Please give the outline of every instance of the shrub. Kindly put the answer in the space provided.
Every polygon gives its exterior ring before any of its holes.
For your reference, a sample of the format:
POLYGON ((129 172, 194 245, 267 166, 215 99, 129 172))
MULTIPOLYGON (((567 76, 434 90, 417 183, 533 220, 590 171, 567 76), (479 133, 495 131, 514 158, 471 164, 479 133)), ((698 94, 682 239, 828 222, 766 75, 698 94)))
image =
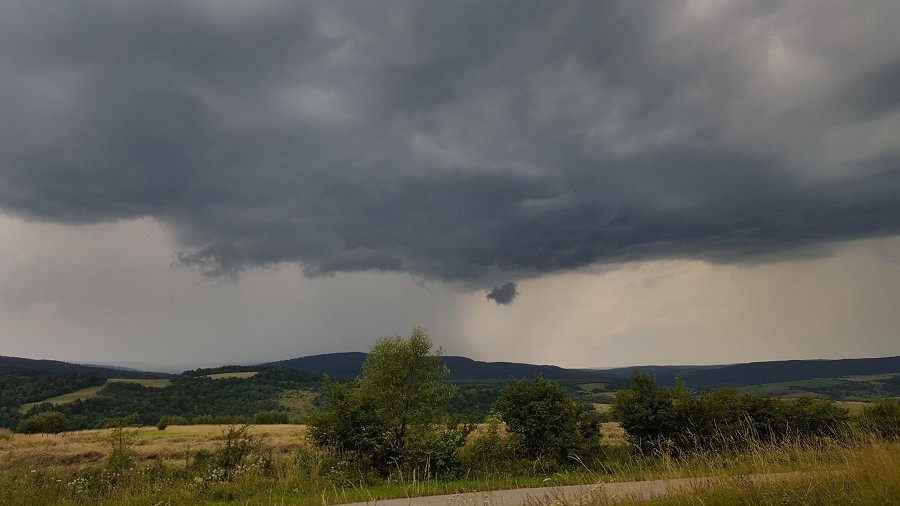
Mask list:
POLYGON ((643 453, 658 452, 666 448, 676 430, 677 423, 674 399, 671 392, 657 387, 655 379, 648 374, 638 371, 633 371, 630 389, 621 390, 616 393, 613 414, 619 421, 625 431, 628 441, 643 453))
POLYGON ((787 419, 789 426, 789 430, 795 431, 800 437, 816 436, 835 437, 843 434, 849 420, 848 410, 840 407, 830 400, 818 398, 802 397, 789 403, 787 407, 787 419))
POLYGON ((138 413, 134 413, 126 417, 106 421, 104 426, 111 430, 105 439, 111 449, 111 453, 107 459, 106 466, 112 471, 120 471, 133 468, 135 459, 134 442, 137 436, 137 432, 133 430, 128 430, 127 427, 137 424, 139 419, 138 413))
POLYGON ((458 456, 460 450, 473 427, 467 424, 459 424, 449 423, 441 429, 417 427, 411 433, 403 450, 402 460, 404 468, 418 477, 429 479, 434 477, 447 478, 457 478, 462 474, 463 466, 458 456))
POLYGON ((38 413, 21 421, 17 426, 17 432, 24 433, 58 433, 66 431, 68 426, 68 421, 64 414, 56 411, 38 413))
POLYGON ((859 416, 860 423, 865 430, 882 437, 891 438, 900 438, 900 402, 893 399, 882 399, 864 407, 859 416))
POLYGON ((256 413, 253 418, 255 424, 259 425, 274 424, 286 424, 290 423, 290 417, 289 413, 282 411, 274 411, 270 410, 268 411, 261 411, 256 413))
POLYGON ((524 456, 531 459, 548 458, 561 463, 572 457, 584 459, 597 455, 599 448, 599 419, 596 413, 588 410, 574 401, 560 385, 538 377, 532 382, 521 380, 514 381, 504 387, 496 404, 497 411, 513 436, 519 452, 524 456))
POLYGON ((464 467, 483 475, 490 475, 507 471, 516 459, 516 444, 503 432, 500 418, 495 413, 488 417, 483 428, 479 429, 459 451, 458 456, 464 467))

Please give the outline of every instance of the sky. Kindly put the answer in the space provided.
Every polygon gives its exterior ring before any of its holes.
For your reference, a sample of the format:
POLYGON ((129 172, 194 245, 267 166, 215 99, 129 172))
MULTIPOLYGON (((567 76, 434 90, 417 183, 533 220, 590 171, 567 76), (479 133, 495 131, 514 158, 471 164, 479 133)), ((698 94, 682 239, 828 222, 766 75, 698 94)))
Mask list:
POLYGON ((44 2, 0 2, 0 355, 172 369, 235 363, 248 364, 330 352, 365 351, 381 336, 405 335, 422 325, 446 355, 591 368, 656 364, 710 364, 769 360, 900 355, 900 41, 900 4, 893 1, 640 1, 574 2, 199 0, 44 2))

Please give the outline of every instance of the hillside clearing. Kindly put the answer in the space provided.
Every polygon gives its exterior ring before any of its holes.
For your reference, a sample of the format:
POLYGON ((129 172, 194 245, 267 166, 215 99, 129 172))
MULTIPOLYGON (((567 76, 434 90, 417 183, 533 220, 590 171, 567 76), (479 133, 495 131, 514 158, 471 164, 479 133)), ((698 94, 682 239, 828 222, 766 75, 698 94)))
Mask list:
POLYGON ((169 386, 172 382, 168 379, 112 378, 106 381, 103 385, 91 386, 68 393, 52 397, 36 402, 23 404, 19 408, 19 412, 26 413, 33 407, 48 402, 54 405, 70 403, 76 400, 84 400, 96 396, 98 392, 105 388, 108 384, 116 382, 123 383, 133 383, 152 388, 163 388, 169 386))
POLYGON ((233 372, 217 373, 206 375, 212 379, 231 379, 235 378, 240 379, 247 379, 252 377, 258 374, 258 371, 245 371, 241 372, 233 372))

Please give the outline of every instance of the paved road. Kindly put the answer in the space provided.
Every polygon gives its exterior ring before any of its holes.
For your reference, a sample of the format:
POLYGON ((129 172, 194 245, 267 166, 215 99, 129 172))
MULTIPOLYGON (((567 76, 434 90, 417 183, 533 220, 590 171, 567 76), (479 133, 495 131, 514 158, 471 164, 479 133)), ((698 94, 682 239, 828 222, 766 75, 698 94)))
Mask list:
MULTIPOLYGON (((629 498, 639 500, 643 500, 683 491, 707 487, 715 483, 719 479, 707 477, 594 484, 463 493, 447 495, 393 499, 354 503, 344 506, 507 506, 561 504, 571 505, 588 504, 595 500, 604 498, 613 500, 629 498)), ((808 474, 792 472, 745 476, 749 481, 778 481, 808 477, 808 474)))

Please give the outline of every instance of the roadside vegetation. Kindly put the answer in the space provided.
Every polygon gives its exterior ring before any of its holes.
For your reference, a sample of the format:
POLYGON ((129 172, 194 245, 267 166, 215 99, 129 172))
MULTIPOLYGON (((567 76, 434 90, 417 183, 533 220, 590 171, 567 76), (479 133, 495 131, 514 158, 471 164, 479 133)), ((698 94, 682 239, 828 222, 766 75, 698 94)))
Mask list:
MULTIPOLYGON (((291 421, 279 398, 279 386, 300 384, 308 378, 280 370, 242 371, 200 370, 173 377, 169 386, 159 389, 124 383, 113 387, 128 392, 133 400, 114 409, 98 431, 70 432, 77 402, 33 412, 12 431, 0 432, 0 504, 325 504, 490 489, 694 476, 717 477, 717 485, 665 500, 677 504, 810 504, 781 499, 813 485, 823 491, 814 504, 844 504, 824 500, 829 497, 898 497, 895 481, 900 463, 900 403, 890 398, 866 405, 855 414, 827 399, 805 398, 787 401, 753 396, 730 388, 695 394, 679 381, 673 388, 660 387, 650 375, 636 371, 626 389, 617 392, 609 415, 572 397, 572 388, 541 378, 511 381, 496 392, 489 415, 476 418, 452 409, 462 388, 444 382, 448 371, 424 329, 415 328, 409 337, 384 338, 375 343, 357 380, 342 382, 325 379, 324 394, 302 425, 271 426, 291 421), (167 399, 182 395, 196 403, 229 382, 245 394, 252 418, 206 429, 186 427, 187 418, 158 412, 145 415, 148 397, 164 391, 167 399), (754 473, 801 472, 797 481, 763 484, 740 479, 754 473), (272 400, 272 404, 254 404, 256 398, 272 400)), ((483 396, 481 386, 467 385, 483 396)))

